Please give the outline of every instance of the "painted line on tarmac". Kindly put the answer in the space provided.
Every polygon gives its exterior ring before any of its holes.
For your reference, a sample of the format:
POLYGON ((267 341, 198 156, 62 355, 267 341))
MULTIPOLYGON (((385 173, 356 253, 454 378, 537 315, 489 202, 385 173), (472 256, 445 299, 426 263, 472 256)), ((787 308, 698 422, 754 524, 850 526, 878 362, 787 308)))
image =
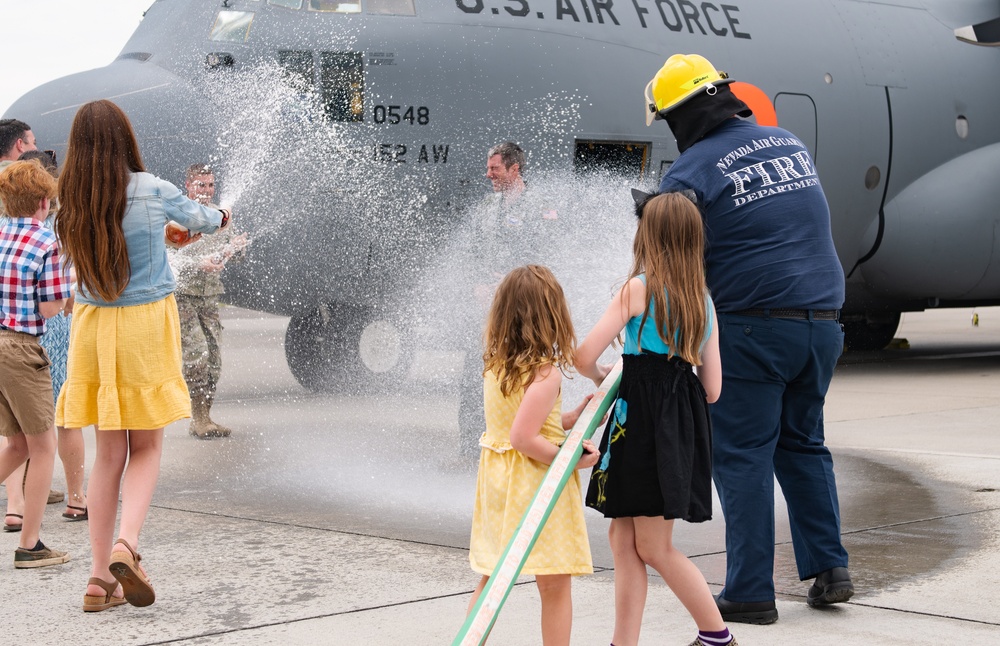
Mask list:
POLYGON ((1000 357, 1000 351, 986 351, 982 352, 975 352, 953 353, 933 355, 926 355, 907 357, 901 357, 905 360, 933 360, 961 359, 974 358, 985 358, 1000 357))
MULTIPOLYGON (((896 528, 911 525, 923 523, 939 521, 978 515, 985 513, 1000 512, 1000 507, 989 507, 981 509, 921 518, 855 529, 841 531, 841 536, 851 535, 896 528)), ((791 540, 775 542, 775 546, 781 546, 794 545, 791 540)))
POLYGON ((178 507, 153 504, 151 508, 205 516, 216 518, 235 520, 299 529, 305 529, 352 536, 385 540, 427 546, 444 548, 468 552, 468 548, 402 538, 372 534, 348 530, 269 520, 265 519, 189 509, 178 507))
MULTIPOLYGON (((877 448, 862 446, 836 446, 837 450, 846 450, 870 452, 899 453, 917 455, 928 455, 944 457, 951 457, 968 458, 992 460, 1000 460, 1000 454, 973 454, 921 449, 887 448, 877 448)), ((973 409, 958 409, 961 410, 975 410, 973 409)), ((926 413, 913 413, 913 415, 920 414, 926 413)), ((840 422, 830 422, 831 424, 840 422)))
MULTIPOLYGON (((988 626, 1000 626, 1000 622, 983 620, 944 614, 938 614, 925 611, 910 610, 888 606, 884 606, 871 603, 866 603, 862 601, 857 601, 853 600, 842 604, 846 606, 855 606, 873 609, 890 611, 905 614, 952 620, 981 625, 988 626)), ((802 597, 804 599, 807 595, 793 595, 802 597)))

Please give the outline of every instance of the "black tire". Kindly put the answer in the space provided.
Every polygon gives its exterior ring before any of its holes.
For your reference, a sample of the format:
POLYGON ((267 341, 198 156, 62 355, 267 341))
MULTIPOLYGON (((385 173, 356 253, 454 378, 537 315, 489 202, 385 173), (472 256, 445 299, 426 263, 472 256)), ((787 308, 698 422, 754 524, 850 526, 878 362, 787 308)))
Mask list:
POLYGON ((889 312, 876 315, 868 315, 862 320, 844 322, 845 342, 845 349, 850 352, 878 351, 886 347, 892 340, 898 328, 901 316, 900 312, 889 312))
POLYGON ((334 390, 337 385, 345 382, 351 365, 356 365, 358 360, 359 325, 349 322, 343 311, 334 316, 329 310, 327 317, 318 309, 301 316, 294 316, 289 323, 285 338, 285 353, 288 366, 296 380, 307 390, 325 392, 334 390))
POLYGON ((290 370, 300 385, 313 392, 341 392, 365 389, 399 380, 406 372, 412 355, 401 331, 391 343, 379 343, 367 338, 373 329, 378 332, 382 325, 393 327, 385 321, 373 320, 372 313, 360 308, 340 303, 291 318, 285 337, 285 355, 290 370), (372 355, 373 348, 377 356, 372 355))

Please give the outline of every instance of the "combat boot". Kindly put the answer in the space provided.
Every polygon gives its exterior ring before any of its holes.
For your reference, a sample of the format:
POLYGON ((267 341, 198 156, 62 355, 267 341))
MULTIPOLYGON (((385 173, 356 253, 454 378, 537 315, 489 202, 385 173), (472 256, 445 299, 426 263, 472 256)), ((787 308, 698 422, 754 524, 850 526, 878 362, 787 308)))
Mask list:
POLYGON ((229 437, 232 431, 229 428, 219 424, 210 418, 210 410, 214 401, 214 394, 205 397, 205 414, 209 424, 211 426, 216 437, 229 437))
POLYGON ((189 429, 189 434, 200 439, 208 439, 217 436, 214 428, 208 414, 209 408, 203 396, 196 394, 191 397, 192 417, 189 429))
POLYGON ((211 420, 210 421, 210 425, 212 426, 213 432, 215 437, 230 437, 232 430, 229 428, 211 420))

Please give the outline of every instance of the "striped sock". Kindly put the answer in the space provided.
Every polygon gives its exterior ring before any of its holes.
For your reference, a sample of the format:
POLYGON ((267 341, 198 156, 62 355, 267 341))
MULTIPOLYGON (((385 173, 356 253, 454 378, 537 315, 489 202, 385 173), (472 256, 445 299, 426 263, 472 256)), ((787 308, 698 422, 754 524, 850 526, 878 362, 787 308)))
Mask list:
POLYGON ((699 630, 698 637, 707 646, 724 646, 731 643, 733 638, 727 627, 722 631, 716 632, 699 630))

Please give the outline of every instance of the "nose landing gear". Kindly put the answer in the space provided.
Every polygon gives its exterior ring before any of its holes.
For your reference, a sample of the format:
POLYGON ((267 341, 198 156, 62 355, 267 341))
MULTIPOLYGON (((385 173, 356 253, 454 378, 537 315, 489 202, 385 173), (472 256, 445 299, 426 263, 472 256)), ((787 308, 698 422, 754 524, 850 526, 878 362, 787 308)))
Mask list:
POLYGON ((845 336, 845 344, 847 351, 876 351, 885 348, 892 340, 898 328, 901 316, 901 312, 883 312, 879 313, 867 313, 856 319, 847 319, 843 321, 845 336))
POLYGON ((378 318, 376 313, 366 308, 340 303, 323 305, 303 315, 294 316, 289 323, 285 338, 286 361, 294 377, 304 387, 315 392, 342 392, 348 390, 372 387, 382 380, 402 379, 408 366, 411 353, 405 344, 405 336, 400 326, 388 320, 378 318))

